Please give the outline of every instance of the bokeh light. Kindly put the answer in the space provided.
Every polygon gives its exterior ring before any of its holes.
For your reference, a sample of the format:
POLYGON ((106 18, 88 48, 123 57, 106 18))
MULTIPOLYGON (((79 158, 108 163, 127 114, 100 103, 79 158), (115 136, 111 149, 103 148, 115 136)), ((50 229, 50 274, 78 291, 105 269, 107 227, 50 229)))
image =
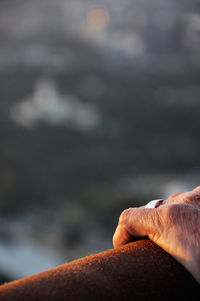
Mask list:
POLYGON ((191 189, 200 184, 200 141, 199 137, 200 127, 200 7, 197 0, 184 1, 148 0, 137 1, 125 0, 26 0, 0 1, 0 139, 1 143, 0 152, 0 282, 1 274, 6 275, 2 281, 16 278, 39 271, 76 258, 98 252, 112 247, 112 236, 120 213, 124 208, 142 205, 151 199, 164 198, 175 191, 191 189))
POLYGON ((101 7, 91 7, 93 6, 89 7, 86 20, 86 24, 88 28, 89 31, 94 32, 102 31, 104 29, 109 25, 109 22, 110 18, 108 10, 105 9, 107 8, 101 7))

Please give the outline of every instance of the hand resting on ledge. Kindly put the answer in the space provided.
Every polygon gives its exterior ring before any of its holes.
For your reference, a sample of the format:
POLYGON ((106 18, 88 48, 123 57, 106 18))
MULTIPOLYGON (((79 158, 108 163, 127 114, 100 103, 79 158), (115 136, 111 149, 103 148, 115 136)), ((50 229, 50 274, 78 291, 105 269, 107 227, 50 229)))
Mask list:
POLYGON ((130 208, 122 212, 119 221, 119 223, 114 235, 113 240, 114 247, 118 247, 131 241, 133 236, 147 236, 158 245, 170 254, 186 268, 200 284, 200 186, 191 191, 176 193, 168 197, 168 199, 162 201, 160 205, 156 208, 149 208, 145 207, 135 208, 130 208))
POLYGON ((122 213, 113 240, 115 249, 83 258, 47 271, 0 286, 0 300, 5 301, 25 300, 50 301, 104 300, 169 300, 200 300, 200 258, 200 186, 192 191, 172 195, 157 208, 130 208, 122 213), (151 240, 141 240, 130 243, 134 236, 148 236, 151 240))
POLYGON ((81 300, 86 301, 94 300, 98 301, 111 300, 138 300, 142 301, 173 300, 188 300, 189 297, 192 300, 200 300, 200 287, 188 271, 166 252, 149 240, 140 240, 125 245, 121 247, 90 256, 67 263, 53 269, 31 276, 20 279, 0 286, 0 300, 3 301, 48 301, 72 301, 81 300))

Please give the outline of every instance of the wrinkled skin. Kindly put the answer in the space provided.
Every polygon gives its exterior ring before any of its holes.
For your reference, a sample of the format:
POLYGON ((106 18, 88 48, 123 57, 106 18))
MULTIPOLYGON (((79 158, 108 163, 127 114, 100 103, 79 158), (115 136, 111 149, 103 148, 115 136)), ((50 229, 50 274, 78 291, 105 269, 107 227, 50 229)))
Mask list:
POLYGON ((158 245, 171 255, 187 269, 200 284, 200 186, 191 191, 177 193, 170 196, 158 207, 154 209, 144 208, 146 207, 131 208, 124 210, 120 216, 118 225, 113 238, 113 244, 115 248, 132 241, 133 236, 147 236, 158 245))

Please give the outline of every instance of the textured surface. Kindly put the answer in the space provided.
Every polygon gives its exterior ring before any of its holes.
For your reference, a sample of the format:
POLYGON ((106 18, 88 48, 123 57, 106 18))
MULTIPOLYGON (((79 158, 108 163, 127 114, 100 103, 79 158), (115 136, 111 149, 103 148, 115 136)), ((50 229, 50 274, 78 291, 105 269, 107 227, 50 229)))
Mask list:
POLYGON ((200 294, 200 287, 188 272, 170 256, 152 242, 148 240, 140 240, 114 250, 109 250, 105 252, 80 259, 30 277, 28 277, 0 286, 0 300, 30 300, 91 300, 176 300, 182 300, 190 297, 194 300, 199 300, 200 294))

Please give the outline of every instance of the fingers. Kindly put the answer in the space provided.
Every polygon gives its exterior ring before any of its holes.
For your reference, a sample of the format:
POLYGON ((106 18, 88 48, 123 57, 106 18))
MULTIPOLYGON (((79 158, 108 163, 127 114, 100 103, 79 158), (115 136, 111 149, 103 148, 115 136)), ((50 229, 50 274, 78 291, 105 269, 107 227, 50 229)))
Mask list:
POLYGON ((200 186, 198 186, 194 189, 192 190, 200 194, 200 186))
POLYGON ((113 237, 113 242, 114 248, 121 246, 132 241, 132 236, 146 236, 153 235, 160 230, 158 226, 159 222, 159 217, 157 213, 156 212, 157 209, 151 209, 142 207, 140 208, 130 208, 122 212, 120 216, 119 223, 113 237))
POLYGON ((124 225, 119 224, 116 229, 113 237, 113 244, 114 248, 116 248, 128 243, 132 241, 132 236, 130 232, 128 231, 124 225))
POLYGON ((192 203, 198 201, 199 204, 200 198, 200 186, 199 186, 194 189, 190 191, 180 192, 175 193, 169 196, 167 200, 163 203, 167 204, 170 204, 176 202, 192 203))
POLYGON ((179 196, 184 193, 183 190, 182 192, 178 192, 174 193, 168 197, 167 201, 171 201, 178 197, 179 196))
POLYGON ((192 192, 194 193, 196 199, 200 200, 200 186, 196 187, 192 192))
POLYGON ((120 217, 119 222, 113 237, 113 244, 115 248, 125 244, 131 242, 133 236, 148 236, 153 240, 157 240, 162 233, 164 224, 164 220, 169 222, 171 218, 167 218, 171 208, 171 203, 189 203, 199 207, 200 205, 200 185, 193 190, 186 192, 180 192, 172 195, 166 200, 156 209, 142 207, 138 208, 130 208, 122 212, 120 217))

